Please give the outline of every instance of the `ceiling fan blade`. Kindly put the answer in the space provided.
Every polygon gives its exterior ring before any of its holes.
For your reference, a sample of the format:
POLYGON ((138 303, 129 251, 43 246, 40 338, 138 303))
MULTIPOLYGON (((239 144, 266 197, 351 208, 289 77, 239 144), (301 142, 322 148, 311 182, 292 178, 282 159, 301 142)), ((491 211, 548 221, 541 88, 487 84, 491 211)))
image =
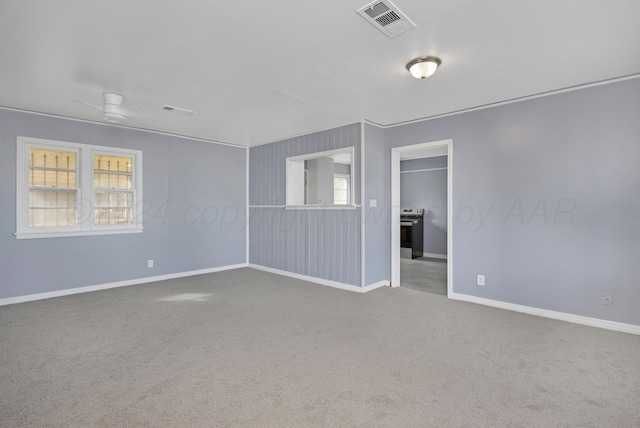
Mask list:
POLYGON ((129 117, 137 117, 146 118, 151 116, 151 112, 148 108, 140 104, 129 106, 118 106, 117 110, 119 114, 129 117))
POLYGON ((73 100, 73 101, 95 108, 100 111, 103 111, 103 106, 96 105, 82 100, 74 99, 73 100))

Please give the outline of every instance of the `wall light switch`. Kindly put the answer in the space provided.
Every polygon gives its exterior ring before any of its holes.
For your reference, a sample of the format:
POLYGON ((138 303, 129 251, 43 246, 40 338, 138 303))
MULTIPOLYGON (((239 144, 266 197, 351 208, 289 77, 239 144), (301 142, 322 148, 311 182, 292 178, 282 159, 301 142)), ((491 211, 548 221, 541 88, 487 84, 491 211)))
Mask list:
POLYGON ((377 207, 377 200, 375 199, 370 199, 369 203, 369 207, 373 208, 377 207))

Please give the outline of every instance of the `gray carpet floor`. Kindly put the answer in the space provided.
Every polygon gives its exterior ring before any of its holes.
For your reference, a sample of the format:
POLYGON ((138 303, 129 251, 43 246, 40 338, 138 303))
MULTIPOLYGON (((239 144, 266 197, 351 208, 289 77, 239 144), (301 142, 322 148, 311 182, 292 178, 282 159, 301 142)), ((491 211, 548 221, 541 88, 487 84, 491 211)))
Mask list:
POLYGON ((400 259, 401 263, 400 270, 401 270, 400 283, 402 287, 406 287, 418 291, 426 292, 447 296, 447 260, 424 257, 415 259, 400 259))
POLYGON ((640 337, 456 301, 402 287, 378 289, 362 295, 245 268, 236 270, 0 307, 0 427, 131 427, 135 426, 216 427, 299 427, 314 426, 383 427, 640 427, 640 337))

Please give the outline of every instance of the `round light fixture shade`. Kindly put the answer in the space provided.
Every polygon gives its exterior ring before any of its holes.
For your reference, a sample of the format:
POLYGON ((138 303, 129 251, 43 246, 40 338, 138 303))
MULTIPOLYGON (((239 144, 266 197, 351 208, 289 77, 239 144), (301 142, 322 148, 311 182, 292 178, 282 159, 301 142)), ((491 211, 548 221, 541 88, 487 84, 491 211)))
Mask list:
POLYGON ((417 58, 411 61, 406 65, 406 69, 411 73, 413 77, 420 79, 424 79, 433 75, 441 63, 441 60, 438 58, 429 56, 427 57, 423 57, 417 58))

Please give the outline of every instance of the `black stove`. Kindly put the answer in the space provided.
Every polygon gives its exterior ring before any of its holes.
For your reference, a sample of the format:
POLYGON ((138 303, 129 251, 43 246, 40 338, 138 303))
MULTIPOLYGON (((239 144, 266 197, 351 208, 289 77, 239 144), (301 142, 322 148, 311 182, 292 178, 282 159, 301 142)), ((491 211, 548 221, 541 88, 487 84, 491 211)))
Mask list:
POLYGON ((424 214, 424 210, 419 208, 402 208, 400 211, 401 247, 400 254, 401 258, 412 259, 418 258, 423 256, 423 232, 424 228, 423 224, 424 214))

